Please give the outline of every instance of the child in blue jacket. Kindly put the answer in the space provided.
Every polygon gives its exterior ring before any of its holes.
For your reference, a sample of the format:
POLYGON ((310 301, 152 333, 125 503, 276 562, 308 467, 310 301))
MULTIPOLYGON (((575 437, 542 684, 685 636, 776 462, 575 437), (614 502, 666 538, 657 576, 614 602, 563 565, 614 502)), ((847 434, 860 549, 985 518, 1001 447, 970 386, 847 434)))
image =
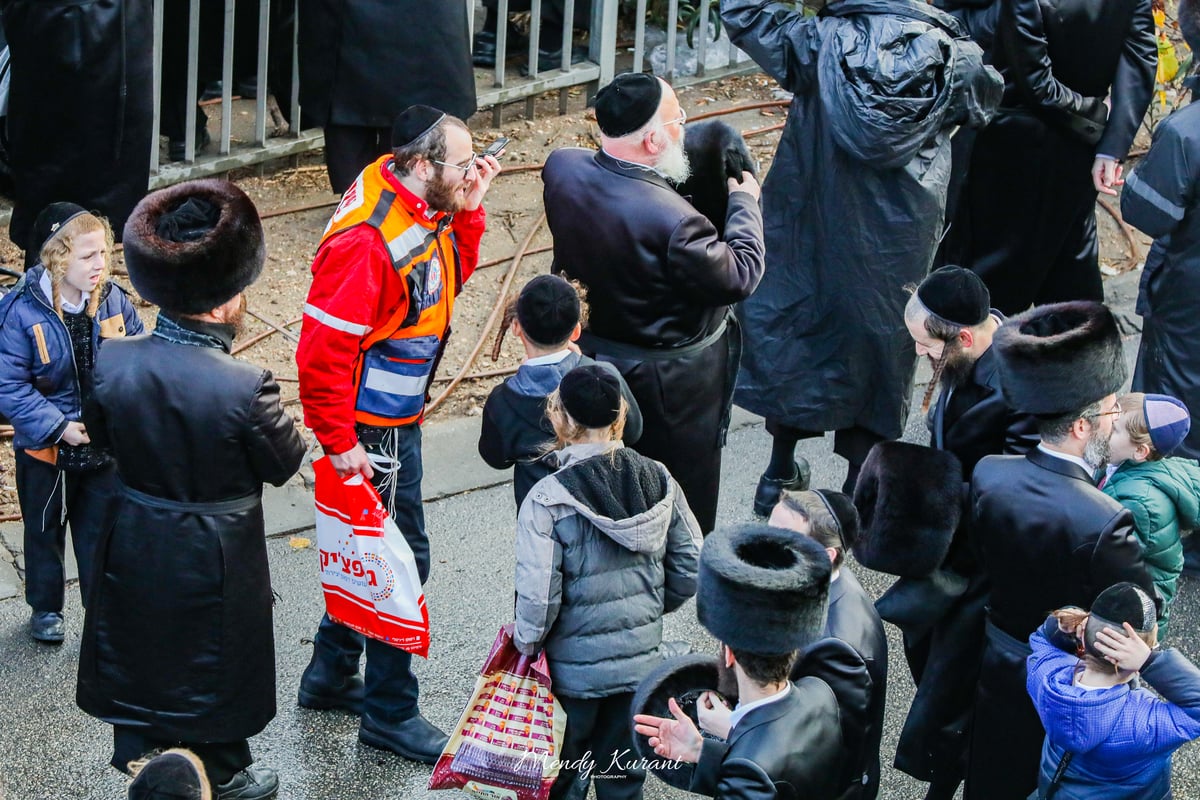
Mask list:
POLYGON ((34 220, 33 241, 40 242, 40 259, 0 301, 0 412, 13 424, 17 491, 24 524, 26 600, 31 607, 31 636, 42 643, 61 643, 64 638, 64 549, 66 525, 69 520, 84 602, 89 588, 95 543, 115 508, 115 471, 109 456, 92 447, 80 415, 91 391, 96 354, 104 339, 142 333, 142 324, 126 295, 107 279, 113 236, 107 221, 72 203, 53 203, 34 220))
POLYGON ((1040 800, 1158 800, 1172 797, 1170 783, 1172 752, 1200 735, 1200 670, 1174 649, 1152 650, 1156 642, 1156 611, 1154 601, 1136 585, 1122 582, 1100 593, 1089 612, 1074 607, 1057 610, 1029 640, 1033 651, 1027 661, 1027 687, 1046 732, 1039 775, 1038 791, 1030 797, 1040 800), (1136 682, 1138 678, 1161 695, 1162 699, 1136 682))

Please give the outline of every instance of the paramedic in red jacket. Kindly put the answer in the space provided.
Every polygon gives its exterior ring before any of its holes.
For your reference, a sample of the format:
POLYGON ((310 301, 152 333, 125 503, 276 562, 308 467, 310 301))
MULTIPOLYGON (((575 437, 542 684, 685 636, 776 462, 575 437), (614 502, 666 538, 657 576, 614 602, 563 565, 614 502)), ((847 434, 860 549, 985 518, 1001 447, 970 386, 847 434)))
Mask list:
MULTIPOLYGON (((461 120, 420 104, 400 112, 392 131, 393 152, 370 164, 345 193, 324 234, 314 262, 297 357, 304 418, 340 475, 362 474, 373 481, 413 551, 422 582, 429 572, 429 544, 424 528, 421 489, 420 427, 429 385, 445 345, 454 301, 476 264, 485 221, 482 199, 500 166, 492 156, 475 156, 469 131, 461 120)), ((367 638, 365 680, 357 675, 364 637, 324 617, 314 639, 314 655, 300 682, 299 704, 312 709, 342 708, 361 715, 359 740, 416 761, 434 764, 448 737, 418 713, 418 683, 410 668, 411 654, 367 638)))

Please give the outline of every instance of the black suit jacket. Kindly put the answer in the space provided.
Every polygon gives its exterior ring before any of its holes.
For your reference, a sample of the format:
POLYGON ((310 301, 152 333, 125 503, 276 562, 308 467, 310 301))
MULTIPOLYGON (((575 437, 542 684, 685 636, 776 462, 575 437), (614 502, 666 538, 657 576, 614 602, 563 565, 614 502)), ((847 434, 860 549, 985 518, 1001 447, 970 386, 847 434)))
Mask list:
POLYGON ((1035 417, 1012 410, 1004 399, 997 360, 993 348, 989 348, 977 360, 966 380, 948 393, 944 387, 928 419, 932 446, 953 453, 962 464, 964 478, 969 481, 976 465, 983 456, 1001 454, 1024 454, 1039 442, 1035 417))
POLYGON ((885 631, 873 601, 847 566, 843 564, 838 579, 830 584, 829 609, 824 635, 838 639, 848 644, 864 661, 871 681, 866 710, 866 725, 858 757, 852 760, 849 773, 854 790, 848 797, 872 800, 878 795, 880 775, 880 761, 879 756, 886 696, 888 655, 885 631))
POLYGON ((1024 456, 987 456, 977 465, 972 482, 970 534, 977 556, 990 584, 989 619, 1003 631, 1022 642, 1040 625, 1048 611, 1073 604, 1087 609, 1102 590, 1123 580, 1135 583, 1156 597, 1153 583, 1146 569, 1129 511, 1095 487, 1091 476, 1079 465, 1047 454, 1035 448, 1024 456))
POLYGON ((819 677, 805 677, 793 683, 792 690, 784 699, 752 710, 742 718, 731 732, 727 742, 705 739, 701 756, 693 772, 690 791, 723 800, 830 800, 839 797, 839 765, 845 751, 839 719, 838 700, 830 686, 819 677))

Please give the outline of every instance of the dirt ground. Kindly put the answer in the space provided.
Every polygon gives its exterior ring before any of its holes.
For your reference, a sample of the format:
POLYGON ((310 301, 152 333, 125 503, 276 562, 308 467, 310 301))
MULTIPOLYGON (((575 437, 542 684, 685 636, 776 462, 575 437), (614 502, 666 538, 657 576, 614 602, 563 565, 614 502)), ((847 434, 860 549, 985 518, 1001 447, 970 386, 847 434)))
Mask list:
MULTIPOLYGON (((301 157, 297 163, 230 175, 253 198, 264 218, 268 257, 262 278, 248 291, 248 310, 291 331, 288 336, 275 332, 238 352, 237 357, 268 367, 280 382, 285 404, 299 422, 301 416, 296 393, 295 336, 310 281, 309 265, 337 197, 331 192, 320 152, 301 157), (325 202, 322 207, 279 214, 273 213, 325 202)), ((530 250, 551 245, 551 236, 542 222, 541 180, 538 170, 517 170, 520 166, 539 165, 552 150, 566 146, 598 147, 598 129, 579 89, 570 97, 570 114, 557 116, 557 94, 545 97, 532 121, 523 117, 523 103, 507 108, 501 128, 492 127, 492 110, 481 112, 470 121, 478 150, 502 134, 512 139, 502 163, 513 172, 497 177, 485 202, 490 219, 481 249, 481 262, 512 256, 527 238, 530 250)), ((489 358, 497 325, 489 324, 512 261, 479 270, 467 284, 455 310, 452 336, 432 393, 436 398, 455 375, 517 367, 522 355, 518 341, 507 337, 497 362, 489 358), (477 358, 468 365, 468 357, 483 336, 484 341, 477 358)), ((774 82, 759 74, 680 89, 679 98, 689 118, 708 111, 779 99, 774 82)), ((1150 241, 1134 231, 1141 254, 1131 259, 1128 240, 1110 215, 1098 209, 1103 269, 1108 273, 1139 267, 1150 241)), ((480 413, 486 396, 503 377, 464 380, 429 417, 431 421, 480 413)), ((5 437, 0 452, 0 520, 18 515, 10 437, 5 437)), ((784 108, 745 110, 724 118, 744 132, 770 127, 785 120, 784 108)), ((550 269, 550 252, 523 257, 506 293, 513 296, 527 280, 550 269)), ((748 137, 748 144, 766 172, 778 142, 778 130, 748 137)), ((0 242, 0 266, 21 271, 20 253, 6 240, 0 242)), ((262 333, 274 330, 271 325, 249 317, 235 348, 262 333)), ((113 277, 126 291, 131 291, 119 252, 114 258, 113 277)), ((139 310, 148 326, 153 322, 155 309, 139 301, 139 310)), ((1149 138, 1144 131, 1134 150, 1148 146, 1149 138)))

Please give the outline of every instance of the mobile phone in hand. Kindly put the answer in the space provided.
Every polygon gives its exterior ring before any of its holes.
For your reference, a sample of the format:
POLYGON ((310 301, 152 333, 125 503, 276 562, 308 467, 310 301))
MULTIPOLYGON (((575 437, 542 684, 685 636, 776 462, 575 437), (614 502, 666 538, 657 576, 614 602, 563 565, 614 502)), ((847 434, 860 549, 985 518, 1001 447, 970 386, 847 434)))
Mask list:
POLYGON ((500 137, 486 148, 481 155, 486 156, 498 157, 501 152, 507 147, 511 140, 507 137, 500 137))

